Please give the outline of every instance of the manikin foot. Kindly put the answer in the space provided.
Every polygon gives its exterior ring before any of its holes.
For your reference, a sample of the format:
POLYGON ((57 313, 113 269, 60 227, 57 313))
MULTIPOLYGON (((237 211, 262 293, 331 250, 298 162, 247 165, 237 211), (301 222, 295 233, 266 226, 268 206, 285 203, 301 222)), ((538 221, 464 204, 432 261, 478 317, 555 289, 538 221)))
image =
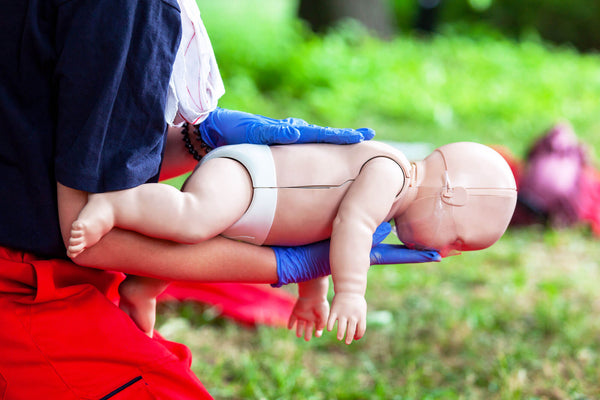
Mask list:
POLYGON ((67 256, 71 258, 75 258, 80 254, 86 249, 92 246, 99 241, 100 237, 94 239, 90 233, 90 230, 84 222, 76 220, 72 225, 70 236, 69 243, 67 250, 67 256))
POLYGON ((75 258, 85 250, 98 242, 113 226, 113 215, 111 207, 107 206, 102 200, 95 198, 91 195, 89 201, 80 214, 77 220, 73 222, 71 229, 68 247, 67 248, 67 255, 71 258, 75 258))

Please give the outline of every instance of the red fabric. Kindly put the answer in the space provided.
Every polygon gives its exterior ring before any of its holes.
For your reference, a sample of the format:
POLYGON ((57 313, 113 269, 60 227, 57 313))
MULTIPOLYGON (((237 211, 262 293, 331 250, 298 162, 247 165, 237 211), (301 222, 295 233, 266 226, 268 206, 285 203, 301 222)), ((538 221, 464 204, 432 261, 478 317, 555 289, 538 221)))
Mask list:
POLYGON ((189 350, 183 345, 167 341, 159 337, 151 339, 144 335, 114 303, 117 287, 123 275, 78 267, 70 262, 62 260, 39 260, 22 253, 0 248, 0 398, 14 400, 49 399, 109 399, 113 400, 178 399, 210 399, 211 397, 190 369, 191 357, 189 350))
POLYGON ((181 300, 191 300, 215 306, 223 316, 231 318, 238 322, 250 326, 261 324, 276 326, 287 326, 287 322, 295 303, 295 297, 280 289, 273 288, 268 285, 232 283, 201 283, 179 282, 171 284, 165 293, 159 297, 160 302, 171 299, 181 300))
POLYGON ((579 215, 581 219, 589 223, 593 232, 600 237, 600 172, 589 166, 584 169, 579 183, 580 189, 579 215))

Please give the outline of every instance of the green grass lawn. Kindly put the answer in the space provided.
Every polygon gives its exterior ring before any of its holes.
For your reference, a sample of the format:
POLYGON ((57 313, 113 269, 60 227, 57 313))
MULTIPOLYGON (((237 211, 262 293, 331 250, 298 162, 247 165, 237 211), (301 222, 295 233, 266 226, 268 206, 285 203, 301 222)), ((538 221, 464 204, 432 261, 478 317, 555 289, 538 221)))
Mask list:
POLYGON ((369 321, 366 337, 350 346, 339 343, 331 333, 307 343, 285 329, 266 328, 246 329, 228 321, 212 320, 211 311, 190 304, 163 307, 163 327, 170 337, 189 345, 194 355, 194 369, 214 396, 220 399, 523 399, 600 399, 599 319, 600 301, 597 290, 600 250, 596 240, 582 231, 543 232, 534 228, 510 231, 498 244, 487 250, 455 256, 436 264, 374 267, 369 274, 369 321))
MULTIPOLYGON (((373 267, 368 276, 369 322, 366 337, 350 346, 337 342, 332 333, 306 343, 287 330, 271 328, 248 329, 215 317, 214 310, 190 304, 162 306, 158 327, 170 338, 186 343, 195 355, 193 368, 216 399, 600 399, 600 348, 599 241, 583 227, 557 231, 540 227, 510 230, 497 244, 486 250, 447 258, 440 263, 373 267)), ((534 41, 517 43, 489 35, 471 37, 448 34, 429 40, 403 36, 387 43, 367 38, 348 26, 321 39, 307 34, 292 17, 292 2, 269 0, 214 2, 200 0, 201 11, 214 45, 228 91, 220 105, 275 117, 298 116, 319 124, 335 126, 368 126, 377 130, 377 139, 441 144, 459 140, 503 144, 520 157, 541 132, 559 120, 569 120, 595 160, 600 146, 600 56, 582 55, 569 48, 558 48, 534 41)))

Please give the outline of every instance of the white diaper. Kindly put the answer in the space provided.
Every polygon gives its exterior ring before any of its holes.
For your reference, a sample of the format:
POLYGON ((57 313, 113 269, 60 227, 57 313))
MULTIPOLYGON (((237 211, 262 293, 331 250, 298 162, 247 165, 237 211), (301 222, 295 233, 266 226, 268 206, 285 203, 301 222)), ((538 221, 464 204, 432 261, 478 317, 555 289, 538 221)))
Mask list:
POLYGON ((229 228, 221 234, 226 237, 258 245, 262 245, 266 239, 273 223, 277 202, 277 183, 275 167, 270 147, 266 145, 240 144, 220 147, 210 152, 203 158, 202 162, 215 158, 231 158, 241 163, 247 170, 251 177, 254 190, 251 203, 245 214, 229 228))

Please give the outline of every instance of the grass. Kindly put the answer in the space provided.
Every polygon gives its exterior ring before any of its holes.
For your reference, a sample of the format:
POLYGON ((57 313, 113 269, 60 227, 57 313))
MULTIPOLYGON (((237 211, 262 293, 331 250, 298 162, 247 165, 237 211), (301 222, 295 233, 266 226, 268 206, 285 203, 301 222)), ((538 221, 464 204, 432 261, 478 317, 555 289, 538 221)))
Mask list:
MULTIPOLYGON (((249 329, 215 317, 215 310, 194 304, 166 304, 160 308, 159 328, 167 337, 187 343, 194 355, 193 369, 216 399, 600 399, 600 317, 600 296, 596 287, 600 277, 598 240, 584 226, 557 231, 538 226, 510 230, 497 244, 481 252, 467 253, 433 264, 373 267, 368 276, 369 325, 365 338, 349 346, 339 343, 332 333, 306 343, 287 330, 264 327, 249 329)), ((308 34, 291 18, 293 3, 275 0, 212 2, 200 0, 201 10, 213 41, 228 91, 221 105, 272 116, 298 116, 316 123, 335 126, 370 126, 377 130, 379 139, 426 142, 436 145, 460 139, 503 144, 521 156, 533 139, 553 123, 564 118, 572 122, 581 140, 588 144, 593 157, 598 157, 600 121, 597 105, 600 97, 600 56, 579 54, 570 48, 558 48, 534 41, 517 43, 501 38, 446 35, 428 41, 405 35, 387 43, 364 37, 359 30, 346 27, 321 39, 308 34)))
POLYGON ((369 304, 369 323, 367 336, 349 347, 337 342, 333 334, 327 333, 322 338, 306 343, 284 329, 261 327, 253 331, 222 320, 217 323, 199 323, 193 319, 168 319, 181 317, 181 307, 164 309, 165 327, 173 332, 169 336, 190 345, 195 357, 194 369, 216 398, 227 399, 538 399, 591 399, 600 397, 598 371, 600 367, 598 334, 600 322, 596 316, 600 309, 600 298, 597 293, 599 248, 595 238, 590 237, 585 230, 543 231, 536 227, 511 231, 498 244, 484 251, 449 258, 438 264, 374 267, 370 273, 367 300, 369 304), (181 329, 171 329, 175 324, 181 324, 181 329))

